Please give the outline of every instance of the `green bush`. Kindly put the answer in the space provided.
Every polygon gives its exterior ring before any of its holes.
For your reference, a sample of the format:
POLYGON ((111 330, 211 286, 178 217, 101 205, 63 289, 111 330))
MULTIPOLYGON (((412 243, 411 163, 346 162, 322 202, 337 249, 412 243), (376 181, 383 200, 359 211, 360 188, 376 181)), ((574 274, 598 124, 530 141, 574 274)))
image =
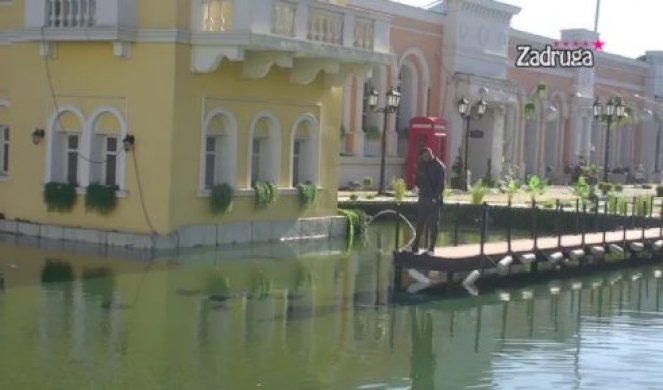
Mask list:
POLYGON ((370 126, 363 129, 363 130, 367 139, 376 139, 380 138, 381 133, 378 127, 376 126, 370 126))
POLYGON ((358 200, 359 197, 358 196, 356 193, 352 193, 350 196, 350 200, 354 201, 358 200))
POLYGON ((658 185, 656 188, 656 196, 659 197, 663 197, 663 185, 658 185))
POLYGON ((224 184, 216 185, 211 188, 210 205, 210 209, 213 214, 223 214, 227 212, 231 211, 233 202, 233 190, 231 186, 225 183, 224 184))
POLYGON ((407 189, 406 181, 401 178, 393 178, 392 183, 392 187, 394 191, 395 197, 397 200, 401 201, 405 198, 405 194, 407 189))
POLYGON ((548 209, 554 209, 556 206, 556 201, 551 199, 552 200, 548 200, 543 203, 543 208, 548 209))
POLYGON ((498 186, 501 192, 507 194, 508 200, 511 202, 515 194, 519 192, 521 188, 521 184, 519 181, 509 177, 506 179, 499 182, 498 186))
POLYGON ((297 185, 298 195, 301 208, 307 208, 314 204, 316 200, 317 196, 317 189, 315 185, 308 183, 304 183, 306 184, 301 184, 297 185))
POLYGON ((606 182, 602 182, 598 184, 599 191, 600 190, 604 196, 605 195, 606 195, 614 189, 614 185, 611 183, 606 182))
POLYGON ((641 216, 643 217, 648 215, 650 211, 651 203, 651 198, 648 196, 638 196, 637 198, 636 196, 635 207, 635 215, 637 216, 641 216))
POLYGON ((371 176, 367 176, 362 179, 362 181, 363 189, 366 190, 371 189, 373 185, 373 179, 371 176))
POLYGON ((644 184, 640 187, 643 189, 648 189, 646 190, 652 189, 652 185, 648 184, 644 184))
POLYGON ((533 175, 535 176, 531 176, 526 184, 526 192, 530 193, 530 197, 533 204, 535 202, 538 195, 542 195, 546 190, 547 184, 538 177, 539 176, 533 175))
POLYGON ((617 192, 622 192, 623 190, 623 185, 619 184, 617 184, 614 186, 614 190, 617 192))
POLYGON ((117 186, 108 186, 95 183, 96 184, 89 184, 86 190, 85 203, 86 210, 99 212, 99 214, 106 215, 111 213, 115 208, 117 204, 117 198, 116 196, 117 186))
POLYGON ((277 199, 278 194, 276 186, 270 182, 256 182, 254 186, 256 199, 255 197, 256 205, 256 209, 264 209, 275 203, 277 199))
POLYGON ((76 201, 76 188, 75 184, 67 183, 50 182, 45 185, 44 192, 44 202, 46 203, 48 211, 64 212, 68 212, 72 210, 76 201))
POLYGON ((470 188, 471 197, 473 205, 478 205, 482 204, 485 196, 488 192, 489 188, 484 185, 481 179, 470 188))
POLYGON ((624 198, 616 195, 610 194, 609 194, 607 199, 606 201, 607 209, 607 213, 612 214, 616 214, 618 210, 619 200, 624 198))
POLYGON ((628 210, 628 204, 625 198, 621 197, 620 197, 617 202, 617 210, 620 215, 626 215, 628 210))

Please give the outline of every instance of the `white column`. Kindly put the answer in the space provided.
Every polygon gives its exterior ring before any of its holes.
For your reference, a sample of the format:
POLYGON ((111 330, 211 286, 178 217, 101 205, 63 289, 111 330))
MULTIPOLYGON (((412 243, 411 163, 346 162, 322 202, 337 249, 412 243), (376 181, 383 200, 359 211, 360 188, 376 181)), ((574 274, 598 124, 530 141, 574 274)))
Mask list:
POLYGON ((508 158, 504 153, 504 146, 505 136, 507 133, 506 129, 507 109, 502 105, 497 105, 493 111, 492 145, 491 152, 491 176, 494 180, 499 179, 502 173, 503 164, 502 160, 508 158))
POLYGON ((364 77, 356 77, 357 83, 355 98, 355 114, 354 121, 353 146, 354 150, 352 151, 355 156, 360 157, 365 157, 365 141, 364 132, 362 128, 363 101, 364 91, 364 77))

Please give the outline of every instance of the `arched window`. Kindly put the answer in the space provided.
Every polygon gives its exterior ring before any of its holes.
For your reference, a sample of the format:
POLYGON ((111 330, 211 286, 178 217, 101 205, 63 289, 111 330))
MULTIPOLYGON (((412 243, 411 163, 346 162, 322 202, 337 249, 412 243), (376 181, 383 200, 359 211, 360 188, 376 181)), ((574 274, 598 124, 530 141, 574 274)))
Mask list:
POLYGON ((121 115, 116 109, 108 107, 109 108, 101 108, 91 115, 89 124, 90 134, 88 141, 89 143, 89 157, 86 162, 89 164, 89 184, 101 184, 109 186, 115 186, 119 189, 124 189, 125 154, 121 147, 121 142, 126 133, 126 127, 123 119, 121 115))
POLYGON ((314 116, 310 114, 306 114, 299 118, 295 123, 292 130, 291 161, 291 167, 292 171, 291 178, 291 185, 294 187, 299 184, 310 183, 318 185, 318 179, 319 163, 320 159, 319 154, 319 126, 318 122, 314 116))
POLYGON ((253 187, 257 181, 268 182, 278 185, 280 176, 281 136, 281 131, 278 121, 275 116, 270 113, 261 113, 253 121, 251 125, 249 141, 249 161, 248 178, 247 183, 249 187, 253 187))
POLYGON ((221 109, 214 109, 207 116, 204 124, 202 144, 201 179, 201 188, 207 189, 219 184, 227 184, 234 187, 236 183, 237 137, 237 124, 235 119, 230 112, 221 109))
POLYGON ((49 123, 49 127, 47 135, 48 152, 47 165, 47 181, 64 182, 71 183, 79 185, 81 181, 80 168, 80 156, 82 145, 82 138, 84 126, 84 117, 80 111, 72 107, 63 107, 61 111, 53 115, 49 123))

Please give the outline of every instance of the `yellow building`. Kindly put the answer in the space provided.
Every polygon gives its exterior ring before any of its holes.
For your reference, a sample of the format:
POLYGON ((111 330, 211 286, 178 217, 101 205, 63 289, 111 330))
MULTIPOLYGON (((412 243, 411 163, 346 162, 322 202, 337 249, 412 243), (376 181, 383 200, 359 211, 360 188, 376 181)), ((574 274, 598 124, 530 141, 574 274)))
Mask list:
POLYGON ((0 0, 0 212, 6 218, 0 222, 1 231, 126 246, 162 248, 330 235, 343 231, 343 223, 334 218, 336 203, 337 154, 339 140, 341 87, 349 75, 366 73, 374 63, 389 63, 389 20, 381 15, 350 8, 338 1, 293 0, 162 0, 158 2, 117 0, 0 0), (45 201, 46 183, 67 183, 75 185, 75 206, 51 212, 45 201), (108 214, 86 208, 86 194, 91 185, 116 186, 117 205, 108 214), (228 212, 216 215, 210 211, 210 189, 224 183, 233 188, 233 208, 228 212), (278 200, 266 209, 256 208, 255 182, 272 183, 278 190, 278 200), (316 204, 302 208, 297 184, 310 183, 318 188, 316 204))

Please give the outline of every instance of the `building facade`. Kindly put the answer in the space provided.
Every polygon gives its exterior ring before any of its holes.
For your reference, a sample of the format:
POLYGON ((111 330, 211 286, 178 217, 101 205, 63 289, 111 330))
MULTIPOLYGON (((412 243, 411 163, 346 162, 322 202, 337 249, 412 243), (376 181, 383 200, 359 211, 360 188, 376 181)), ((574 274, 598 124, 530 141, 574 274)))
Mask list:
POLYGON ((341 1, 222 0, 160 1, 158 7, 151 1, 97 0, 1 0, 0 5, 0 129, 2 133, 0 183, 0 212, 4 217, 2 230, 119 245, 168 247, 320 236, 343 231, 342 225, 332 227, 336 210, 336 185, 342 85, 350 75, 367 73, 373 64, 390 62, 388 17, 348 6, 341 1), (50 212, 43 199, 46 183, 75 184, 78 198, 69 212, 50 212), (86 192, 92 183, 116 187, 117 207, 106 215, 85 210, 86 192), (210 213, 210 188, 225 183, 234 189, 233 209, 222 216, 210 213), (279 194, 275 206, 257 211, 253 186, 257 181, 273 183, 279 194), (296 185, 309 182, 318 188, 318 201, 306 210, 300 206, 296 185))
MULTIPOLYGON (((453 0, 439 1, 424 9, 382 0, 351 0, 350 4, 366 9, 383 11, 392 17, 390 48, 395 56, 391 64, 374 66, 371 78, 356 77, 345 85, 343 117, 345 132, 341 148, 341 165, 338 185, 342 187, 365 176, 377 177, 379 170, 378 139, 384 126, 381 114, 370 113, 362 99, 368 88, 376 88, 384 95, 386 88, 396 85, 404 96, 398 115, 387 120, 387 175, 404 177, 406 132, 408 120, 415 116, 438 116, 448 120, 450 165, 456 159, 465 139, 465 125, 457 110, 457 101, 464 97, 472 103, 478 100, 483 89, 488 105, 487 113, 479 120, 471 121, 470 128, 483 136, 469 140, 469 168, 475 181, 485 176, 490 165, 492 180, 511 173, 520 177, 534 174, 547 177, 555 182, 565 182, 564 167, 582 160, 603 166, 607 126, 592 117, 592 105, 597 97, 604 103, 612 97, 620 97, 628 109, 629 118, 611 126, 609 172, 633 171, 641 164, 648 180, 657 181, 663 168, 661 141, 663 83, 661 79, 663 52, 649 51, 637 60, 594 49, 593 44, 600 37, 592 31, 575 29, 562 30, 559 37, 544 37, 510 28, 511 20, 521 9, 495 1, 479 0, 453 0), (516 68, 518 45, 528 45, 534 48, 588 48, 593 52, 594 67, 562 67, 516 68), (525 113, 528 104, 534 104, 534 112, 525 113)), ((614 180, 624 180, 622 173, 613 175, 614 180)))

